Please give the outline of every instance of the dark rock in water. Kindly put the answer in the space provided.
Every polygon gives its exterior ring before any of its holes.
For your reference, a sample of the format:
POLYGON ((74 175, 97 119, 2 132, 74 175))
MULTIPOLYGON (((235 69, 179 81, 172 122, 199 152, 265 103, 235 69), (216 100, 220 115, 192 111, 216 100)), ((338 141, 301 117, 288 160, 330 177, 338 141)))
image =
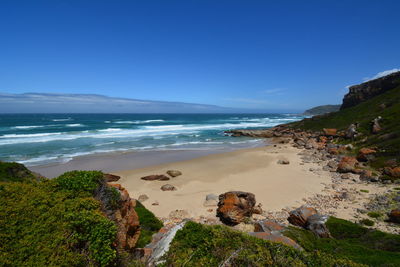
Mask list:
POLYGON ((146 176, 141 178, 142 180, 151 181, 159 180, 162 181, 170 180, 170 178, 164 175, 148 175, 150 176, 146 176))
POLYGON ((177 170, 168 170, 166 173, 172 177, 176 177, 182 175, 182 172, 181 172, 177 170))
POLYGON ((396 72, 386 76, 376 79, 357 85, 351 86, 349 89, 349 93, 344 96, 342 107, 341 105, 341 110, 347 108, 351 107, 363 102, 376 96, 384 93, 387 91, 392 89, 400 85, 400 72, 396 72))
POLYGON ((163 191, 173 191, 177 190, 175 186, 168 184, 164 185, 161 187, 162 192, 163 191))
POLYGON ((389 214, 388 213, 389 221, 396 223, 400 223, 400 209, 393 209, 395 210, 391 210, 389 214))
POLYGON ((307 218, 306 227, 307 229, 311 231, 318 236, 324 238, 330 238, 331 236, 329 230, 325 224, 329 217, 327 215, 313 214, 307 218))
POLYGON ((217 212, 217 216, 219 217, 222 222, 228 225, 234 225, 238 224, 242 222, 247 218, 251 217, 254 212, 254 207, 256 203, 255 195, 251 193, 239 191, 232 191, 220 195, 219 200, 217 212))
POLYGON ((305 206, 300 207, 290 212, 287 220, 292 224, 298 226, 305 228, 306 226, 307 221, 308 217, 313 216, 311 215, 317 214, 317 212, 314 208, 305 206))
POLYGON ((121 177, 116 175, 110 174, 104 174, 105 181, 108 182, 113 182, 118 181, 121 177))
POLYGON ((229 134, 235 137, 246 136, 252 137, 256 137, 271 138, 275 136, 273 131, 271 130, 249 130, 245 129, 241 130, 240 129, 238 130, 229 130, 224 132, 227 134, 229 134))

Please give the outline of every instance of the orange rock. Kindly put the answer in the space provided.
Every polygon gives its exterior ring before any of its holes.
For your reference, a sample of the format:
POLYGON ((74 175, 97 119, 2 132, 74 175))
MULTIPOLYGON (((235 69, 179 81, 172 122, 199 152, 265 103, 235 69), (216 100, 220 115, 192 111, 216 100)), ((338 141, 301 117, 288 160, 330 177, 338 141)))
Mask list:
POLYGON ((324 128, 323 131, 326 136, 336 136, 337 134, 337 129, 331 128, 324 128))
POLYGON ((230 225, 234 225, 238 224, 243 221, 246 217, 249 218, 253 214, 254 210, 255 203, 256 203, 254 194, 245 192, 237 191, 232 191, 220 195, 219 200, 217 212, 217 218, 218 216, 223 223, 230 225))
POLYGON ((263 221, 259 221, 254 225, 255 227, 255 232, 271 232, 276 231, 274 232, 279 232, 285 229, 284 226, 281 225, 273 221, 269 220, 261 220, 263 221))
POLYGON ((289 215, 288 219, 287 219, 291 224, 302 227, 305 227, 307 222, 308 217, 313 216, 311 215, 317 214, 317 212, 314 208, 305 206, 303 206, 301 207, 296 209, 290 212, 289 215))
POLYGON ((377 152, 377 151, 373 149, 367 148, 361 148, 359 151, 357 158, 360 161, 367 161, 373 157, 371 156, 377 152))
POLYGON ((392 177, 396 178, 400 178, 400 167, 390 168, 392 167, 385 167, 384 169, 384 173, 392 177))
POLYGON ((358 162, 356 158, 346 156, 348 157, 343 157, 341 161, 339 163, 337 169, 338 172, 343 173, 354 172, 357 162, 358 162))

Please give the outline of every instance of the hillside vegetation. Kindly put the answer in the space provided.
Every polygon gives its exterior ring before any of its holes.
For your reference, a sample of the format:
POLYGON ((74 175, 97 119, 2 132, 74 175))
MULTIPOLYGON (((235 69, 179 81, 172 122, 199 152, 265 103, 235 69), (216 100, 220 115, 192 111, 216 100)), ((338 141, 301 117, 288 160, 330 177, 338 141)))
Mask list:
POLYGON ((322 105, 320 106, 314 107, 305 111, 304 114, 307 115, 320 115, 332 112, 335 112, 339 110, 340 109, 340 105, 322 105))
POLYGON ((395 158, 400 159, 400 86, 397 87, 382 94, 374 97, 359 104, 336 112, 314 117, 290 124, 288 126, 305 130, 320 131, 325 128, 336 128, 344 131, 353 123, 358 123, 357 131, 361 133, 355 140, 350 140, 357 146, 374 146, 379 149, 379 153, 375 162, 371 162, 371 165, 380 166, 384 160, 395 158), (372 120, 380 116, 382 118, 379 123, 383 129, 378 133, 372 134, 371 130, 372 126, 372 120))

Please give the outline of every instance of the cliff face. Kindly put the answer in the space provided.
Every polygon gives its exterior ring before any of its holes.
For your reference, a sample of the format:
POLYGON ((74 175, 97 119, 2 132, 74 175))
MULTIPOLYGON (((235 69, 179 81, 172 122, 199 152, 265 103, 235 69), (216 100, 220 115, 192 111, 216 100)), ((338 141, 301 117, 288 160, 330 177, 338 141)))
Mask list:
POLYGON ((349 93, 344 96, 343 103, 341 106, 341 110, 357 105, 360 103, 372 98, 396 87, 400 85, 400 72, 396 72, 389 75, 373 80, 357 85, 351 86, 349 89, 349 93))

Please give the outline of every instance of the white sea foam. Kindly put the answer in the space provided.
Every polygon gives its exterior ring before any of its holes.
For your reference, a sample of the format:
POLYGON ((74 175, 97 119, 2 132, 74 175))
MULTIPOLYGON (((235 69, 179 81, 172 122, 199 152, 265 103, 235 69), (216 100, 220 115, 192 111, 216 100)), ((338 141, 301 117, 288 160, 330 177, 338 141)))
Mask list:
POLYGON ((143 120, 127 121, 116 121, 113 123, 120 124, 142 124, 149 123, 160 122, 164 122, 164 120, 160 119, 156 119, 152 120, 143 120))
POLYGON ((69 118, 55 119, 51 120, 55 122, 69 121, 73 119, 69 117, 69 118))
POLYGON ((85 125, 81 124, 77 123, 79 124, 66 124, 67 127, 81 127, 85 125))
POLYGON ((16 126, 11 128, 18 129, 27 129, 42 128, 46 126, 38 125, 36 126, 16 126))

